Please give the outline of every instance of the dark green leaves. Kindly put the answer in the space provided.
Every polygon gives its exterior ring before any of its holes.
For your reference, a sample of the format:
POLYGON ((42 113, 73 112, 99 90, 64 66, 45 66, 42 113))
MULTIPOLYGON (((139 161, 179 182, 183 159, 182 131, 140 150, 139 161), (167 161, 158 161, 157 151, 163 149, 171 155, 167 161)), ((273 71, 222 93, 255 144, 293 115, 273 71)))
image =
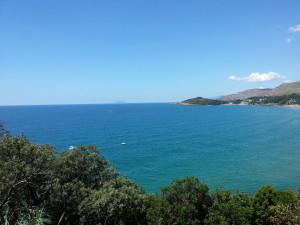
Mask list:
POLYGON ((11 219, 15 221, 19 212, 23 209, 25 205, 38 205, 42 203, 47 199, 49 191, 49 185, 51 182, 51 178, 53 171, 53 163, 55 156, 54 147, 47 145, 36 145, 32 143, 23 135, 19 137, 12 137, 2 126, 0 135, 1 139, 0 144, 0 163, 1 167, 0 172, 0 210, 2 210, 5 205, 12 210, 11 219))
POLYGON ((251 224, 251 218, 252 210, 251 206, 250 197, 247 193, 238 192, 234 194, 230 191, 220 190, 222 189, 216 189, 212 196, 213 202, 212 206, 209 209, 209 213, 205 221, 205 225, 247 225, 251 224))
POLYGON ((167 187, 161 189, 162 194, 156 197, 152 197, 150 210, 149 208, 148 213, 148 217, 150 224, 203 224, 204 219, 207 214, 209 208, 211 204, 211 199, 208 192, 210 190, 206 184, 202 184, 197 178, 192 177, 188 177, 182 180, 174 180, 171 186, 167 187))

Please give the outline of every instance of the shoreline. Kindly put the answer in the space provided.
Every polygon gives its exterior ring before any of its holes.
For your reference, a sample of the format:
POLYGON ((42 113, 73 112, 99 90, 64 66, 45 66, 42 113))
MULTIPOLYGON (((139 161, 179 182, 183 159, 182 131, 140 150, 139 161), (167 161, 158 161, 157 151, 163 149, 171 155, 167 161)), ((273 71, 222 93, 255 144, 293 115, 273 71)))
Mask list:
POLYGON ((217 105, 201 105, 197 104, 181 103, 170 103, 170 105, 187 106, 220 106, 224 105, 229 106, 272 106, 281 107, 296 108, 300 108, 300 105, 285 105, 269 104, 260 104, 262 105, 256 104, 231 104, 229 103, 217 105))
POLYGON ((300 105, 283 105, 283 107, 296 108, 300 108, 300 105))

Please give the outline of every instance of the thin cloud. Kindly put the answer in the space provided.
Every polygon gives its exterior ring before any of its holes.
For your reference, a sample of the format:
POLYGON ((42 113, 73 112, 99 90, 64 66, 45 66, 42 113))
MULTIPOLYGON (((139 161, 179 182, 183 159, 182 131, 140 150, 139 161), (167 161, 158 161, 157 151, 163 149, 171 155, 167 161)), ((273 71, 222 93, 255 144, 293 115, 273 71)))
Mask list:
POLYGON ((289 27, 289 31, 293 33, 299 32, 300 30, 300 25, 294 25, 296 26, 289 27))
POLYGON ((243 77, 229 76, 228 79, 238 81, 242 81, 254 83, 259 82, 264 82, 273 80, 278 79, 285 79, 286 77, 279 74, 275 72, 270 72, 268 73, 251 73, 249 76, 243 77))
POLYGON ((291 43, 293 41, 293 37, 288 38, 286 39, 286 43, 291 43))
POLYGON ((285 80, 284 83, 289 83, 293 82, 293 80, 285 80))

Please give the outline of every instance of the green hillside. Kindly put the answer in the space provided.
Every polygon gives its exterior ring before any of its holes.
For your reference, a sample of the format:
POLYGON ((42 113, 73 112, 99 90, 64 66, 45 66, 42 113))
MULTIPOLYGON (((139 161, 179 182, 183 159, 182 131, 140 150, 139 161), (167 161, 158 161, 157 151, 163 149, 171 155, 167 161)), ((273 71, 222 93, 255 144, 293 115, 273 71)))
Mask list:
POLYGON ((234 104, 239 104, 258 105, 278 105, 282 106, 287 105, 300 105, 300 94, 291 94, 287 95, 269 96, 263 96, 253 97, 243 100, 236 100, 230 102, 234 104))
POLYGON ((291 94, 289 95, 270 96, 262 97, 254 97, 247 99, 252 101, 250 102, 253 104, 268 104, 287 105, 300 105, 300 94, 291 94))
POLYGON ((200 97, 196 97, 196 98, 189 99, 182 102, 181 103, 181 104, 194 105, 219 105, 227 103, 224 101, 209 99, 200 97))

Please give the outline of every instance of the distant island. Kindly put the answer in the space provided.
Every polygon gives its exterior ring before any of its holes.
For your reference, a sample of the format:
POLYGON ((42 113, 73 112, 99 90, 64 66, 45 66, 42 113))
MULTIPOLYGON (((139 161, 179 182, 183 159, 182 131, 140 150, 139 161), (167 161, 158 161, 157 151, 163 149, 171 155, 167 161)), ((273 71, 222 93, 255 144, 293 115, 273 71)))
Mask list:
POLYGON ((123 100, 118 100, 113 103, 115 104, 127 104, 127 102, 123 100))
POLYGON ((239 93, 226 96, 223 96, 216 100, 212 99, 205 98, 199 97, 189 99, 178 103, 174 103, 173 105, 197 106, 220 105, 252 105, 275 106, 300 106, 300 81, 292 83, 286 83, 279 86, 273 89, 251 89, 240 92, 239 93))

